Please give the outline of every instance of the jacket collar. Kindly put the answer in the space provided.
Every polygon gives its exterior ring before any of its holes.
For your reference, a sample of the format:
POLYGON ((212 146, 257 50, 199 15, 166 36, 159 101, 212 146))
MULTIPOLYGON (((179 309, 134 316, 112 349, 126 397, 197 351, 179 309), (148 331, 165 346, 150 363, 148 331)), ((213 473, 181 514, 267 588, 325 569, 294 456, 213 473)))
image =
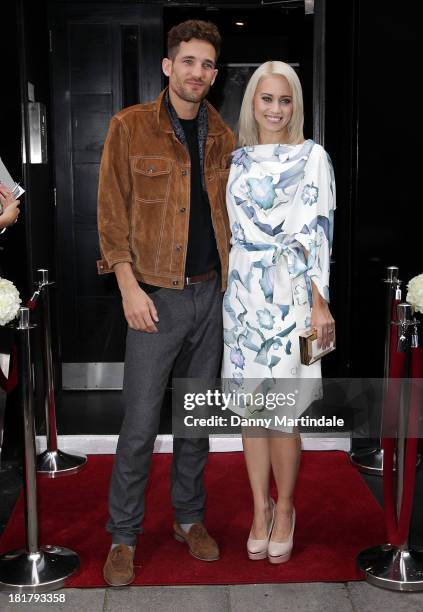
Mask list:
MULTIPOLYGON (((167 88, 165 88, 159 95, 156 100, 156 115, 158 124, 161 129, 166 132, 171 133, 174 131, 164 99, 164 95, 167 88)), ((208 115, 208 136, 216 136, 225 132, 226 126, 216 109, 206 100, 206 104, 208 115)))

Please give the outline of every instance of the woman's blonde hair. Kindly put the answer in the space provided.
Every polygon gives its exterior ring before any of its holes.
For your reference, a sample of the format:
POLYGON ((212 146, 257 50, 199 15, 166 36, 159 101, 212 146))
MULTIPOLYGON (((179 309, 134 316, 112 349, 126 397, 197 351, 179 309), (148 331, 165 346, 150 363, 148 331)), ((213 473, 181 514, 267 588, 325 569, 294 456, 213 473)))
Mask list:
POLYGON ((291 119, 288 125, 289 144, 298 144, 304 140, 303 131, 304 118, 303 109, 303 100, 301 84, 295 71, 290 65, 280 61, 267 61, 257 68, 251 77, 245 91, 239 118, 239 146, 253 146, 259 143, 259 135, 256 121, 254 116, 253 103, 253 99, 259 82, 262 78, 273 75, 280 75, 286 78, 291 88, 293 111, 291 119))

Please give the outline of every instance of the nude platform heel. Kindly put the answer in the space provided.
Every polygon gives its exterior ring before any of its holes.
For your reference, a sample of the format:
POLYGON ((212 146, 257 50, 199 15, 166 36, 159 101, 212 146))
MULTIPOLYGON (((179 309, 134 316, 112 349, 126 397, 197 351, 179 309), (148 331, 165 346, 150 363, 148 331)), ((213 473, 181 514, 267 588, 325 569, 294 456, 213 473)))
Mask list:
POLYGON ((269 539, 267 554, 269 562, 273 564, 277 564, 282 563, 288 561, 291 555, 292 550, 293 546, 293 537, 295 526, 296 515, 295 512, 295 508, 293 508, 292 515, 292 525, 288 540, 281 542, 274 542, 269 539))
POLYGON ((273 528, 275 513, 275 501, 271 498, 272 515, 269 528, 267 537, 264 539, 254 539, 249 536, 247 543, 247 550, 248 556, 250 560, 259 560, 266 559, 269 540, 273 528))

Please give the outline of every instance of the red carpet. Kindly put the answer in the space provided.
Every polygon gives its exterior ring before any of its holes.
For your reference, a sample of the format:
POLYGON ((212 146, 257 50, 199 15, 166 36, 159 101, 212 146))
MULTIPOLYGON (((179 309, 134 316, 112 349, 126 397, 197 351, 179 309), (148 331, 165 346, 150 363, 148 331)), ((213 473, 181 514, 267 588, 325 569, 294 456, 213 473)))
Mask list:
MULTIPOLYGON (((172 538, 172 515, 169 486, 171 455, 154 455, 151 478, 146 501, 145 533, 140 536, 136 557, 136 585, 228 584, 359 580, 360 576, 355 568, 355 557, 363 548, 385 542, 384 514, 358 472, 351 464, 346 453, 335 451, 305 451, 302 455, 301 469, 295 496, 297 523, 291 560, 285 564, 272 566, 267 560, 253 562, 247 559, 245 547, 252 515, 250 492, 242 453, 210 453, 206 476, 208 495, 206 525, 221 546, 221 560, 210 563, 198 561, 189 554, 186 547, 172 538)), ((110 537, 103 528, 107 518, 107 495, 113 456, 89 456, 88 466, 79 474, 54 480, 38 479, 40 530, 40 543, 61 545, 75 550, 81 556, 81 570, 67 582, 69 587, 103 587, 102 569, 110 544, 110 537)), ((20 498, 0 542, 1 553, 24 545, 23 504, 20 498)))

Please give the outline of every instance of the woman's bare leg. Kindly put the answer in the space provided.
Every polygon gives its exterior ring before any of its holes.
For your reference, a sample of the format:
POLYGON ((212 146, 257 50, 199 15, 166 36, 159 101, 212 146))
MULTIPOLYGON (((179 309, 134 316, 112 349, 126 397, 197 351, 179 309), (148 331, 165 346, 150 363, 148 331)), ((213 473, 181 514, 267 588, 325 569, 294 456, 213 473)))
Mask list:
POLYGON ((268 534, 267 530, 271 516, 271 512, 269 492, 269 481, 271 468, 269 438, 265 429, 258 427, 242 427, 242 436, 245 460, 253 497, 254 509, 254 516, 251 531, 251 538, 256 539, 262 539, 266 538, 268 534))
POLYGON ((276 506, 275 521, 271 539, 274 541, 282 542, 288 539, 292 524, 293 496, 299 468, 301 455, 301 440, 298 432, 291 434, 275 433, 269 436, 270 458, 273 474, 275 479, 278 492, 278 498, 276 506))

